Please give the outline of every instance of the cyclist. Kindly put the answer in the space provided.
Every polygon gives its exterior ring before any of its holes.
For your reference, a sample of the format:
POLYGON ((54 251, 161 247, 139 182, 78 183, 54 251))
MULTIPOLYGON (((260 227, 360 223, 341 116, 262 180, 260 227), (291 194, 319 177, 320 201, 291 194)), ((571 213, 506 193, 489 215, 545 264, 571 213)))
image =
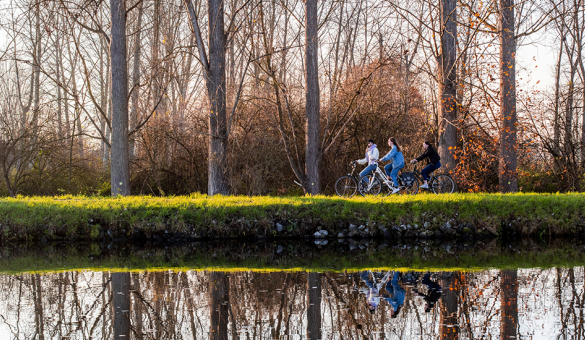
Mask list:
MULTIPOLYGON (((365 157, 364 159, 356 160, 359 164, 369 164, 360 174, 360 178, 361 178, 370 174, 376 169, 379 156, 379 152, 375 143, 373 139, 369 139, 367 145, 365 157)), ((367 178, 364 177, 366 182, 367 182, 367 178)))
POLYGON ((391 305, 392 309, 390 312, 391 318, 396 318, 399 312, 405 301, 405 291, 398 282, 399 274, 396 270, 393 274, 392 280, 387 282, 385 289, 391 295, 385 294, 382 295, 385 301, 386 301, 391 305))
POLYGON ((399 192, 399 185, 397 179, 398 172, 405 166, 404 158, 399 145, 394 137, 388 138, 388 144, 391 148, 391 151, 383 157, 380 161, 386 161, 391 160, 391 163, 387 164, 384 169, 387 176, 392 179, 393 183, 393 187, 392 194, 399 192))
POLYGON ((428 174, 441 167, 440 159, 439 155, 433 147, 433 145, 428 141, 426 141, 422 144, 425 151, 422 155, 415 159, 411 160, 410 164, 412 164, 427 158, 429 163, 421 172, 422 176, 423 176, 424 184, 419 187, 423 189, 428 189, 428 174))
POLYGON ((376 275, 382 273, 374 273, 369 270, 364 271, 360 271, 359 274, 360 277, 367 287, 363 287, 359 289, 359 292, 365 294, 368 307, 368 309, 372 314, 376 311, 380 303, 380 291, 384 285, 389 279, 390 275, 390 272, 388 272, 382 277, 381 282, 377 282, 376 275), (373 277, 370 280, 370 274, 373 277))
POLYGON ((437 282, 430 280, 430 274, 426 273, 424 276, 421 283, 426 286, 426 293, 422 292, 417 289, 414 289, 415 296, 416 295, 422 296, 425 301, 425 312, 429 313, 441 296, 442 292, 441 286, 437 282))

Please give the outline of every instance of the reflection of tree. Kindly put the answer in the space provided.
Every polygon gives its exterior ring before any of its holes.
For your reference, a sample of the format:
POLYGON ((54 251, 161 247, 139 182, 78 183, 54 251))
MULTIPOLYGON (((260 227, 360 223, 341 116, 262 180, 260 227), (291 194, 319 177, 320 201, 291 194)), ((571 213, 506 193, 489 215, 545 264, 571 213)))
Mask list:
MULTIPOLYGON (((134 297, 133 302, 133 309, 135 313, 134 318, 135 319, 134 324, 135 331, 137 340, 143 338, 142 305, 138 298, 134 297)), ((137 273, 133 273, 132 276, 133 282, 133 286, 132 288, 134 292, 140 292, 140 275, 137 273)))
POLYGON ((321 339, 321 274, 314 272, 309 272, 307 275, 307 305, 308 303, 307 312, 307 338, 310 340, 314 340, 321 339))
POLYGON ((286 274, 285 276, 283 285, 281 289, 280 308, 279 306, 277 321, 277 325, 274 329, 273 334, 273 338, 278 338, 280 334, 281 330, 283 317, 287 299, 286 300, 287 294, 287 290, 289 286, 289 274, 286 274))
POLYGON ((114 339, 130 339, 130 316, 130 273, 126 272, 127 273, 113 273, 111 276, 111 280, 113 299, 112 311, 113 315, 113 323, 114 339))
MULTIPOLYGON (((584 268, 527 270, 521 281, 516 271, 481 271, 465 274, 438 274, 444 295, 429 313, 424 312, 424 298, 408 296, 398 318, 390 319, 390 304, 382 302, 375 313, 369 313, 363 294, 359 293, 360 278, 354 273, 271 273, 243 272, 226 274, 193 271, 183 272, 159 271, 131 274, 83 271, 41 274, 0 275, 0 330, 8 330, 12 339, 39 339, 41 333, 47 338, 113 339, 128 334, 133 339, 238 339, 261 339, 314 338, 341 339, 420 338, 429 339, 478 338, 520 338, 518 299, 522 298, 529 320, 537 312, 561 325, 556 332, 561 337, 583 338, 583 282, 585 275, 584 268), (536 288, 518 290, 520 282, 526 288, 536 288)), ((402 282, 408 294, 413 289, 406 283, 402 282)))
POLYGON ((559 307, 558 309, 560 326, 560 333, 557 338, 561 339, 572 338, 576 332, 576 338, 583 339, 584 327, 583 307, 585 300, 585 294, 580 293, 575 283, 575 271, 573 268, 565 269, 556 268, 556 288, 555 296, 558 302, 559 307), (571 291, 570 295, 565 291, 571 291))
POLYGON ((32 276, 33 293, 34 295, 35 316, 36 332, 38 335, 40 340, 44 340, 44 318, 42 298, 42 287, 39 273, 32 276))
POLYGON ((187 312, 189 316, 189 322, 192 334, 196 334, 195 313, 195 306, 189 285, 188 277, 185 272, 182 272, 180 276, 181 283, 181 287, 184 292, 185 298, 185 302, 187 305, 186 313, 187 312))
MULTIPOLYGON (((326 279, 327 277, 327 282, 333 294, 336 299, 337 303, 348 307, 345 309, 345 312, 338 316, 338 323, 340 331, 342 327, 342 318, 343 320, 343 325, 351 321, 352 326, 355 326, 355 329, 359 330, 361 337, 366 337, 363 325, 356 319, 356 315, 359 315, 355 301, 355 299, 350 298, 346 300, 343 296, 343 293, 339 286, 339 283, 343 283, 347 284, 344 279, 348 279, 343 277, 339 277, 336 279, 332 278, 330 274, 325 274, 326 279)), ((354 276, 354 279, 358 277, 359 276, 354 276)))
POLYGON ((441 286, 443 287, 443 294, 441 298, 441 312, 440 331, 441 339, 458 339, 459 334, 458 313, 459 290, 461 281, 461 273, 457 272, 449 275, 449 276, 442 280, 441 286))
POLYGON ((517 335, 518 315, 518 305, 517 301, 518 293, 517 269, 512 270, 502 270, 500 274, 501 276, 501 324, 500 329, 501 339, 516 339, 517 335))
POLYGON ((225 273, 215 272, 211 272, 209 276, 210 314, 210 329, 209 338, 212 340, 223 340, 228 338, 227 328, 228 322, 229 300, 229 279, 225 273))

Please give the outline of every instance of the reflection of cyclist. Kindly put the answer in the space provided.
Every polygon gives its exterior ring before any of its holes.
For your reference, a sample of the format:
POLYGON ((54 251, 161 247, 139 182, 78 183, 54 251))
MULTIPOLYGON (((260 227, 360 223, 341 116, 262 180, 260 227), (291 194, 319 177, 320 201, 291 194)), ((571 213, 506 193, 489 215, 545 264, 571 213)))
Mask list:
POLYGON ((390 294, 384 294, 383 296, 385 301, 386 301, 391 305, 392 309, 390 312, 392 318, 396 318, 405 300, 405 290, 399 285, 398 280, 399 274, 398 272, 394 272, 393 276, 391 281, 386 284, 386 291, 390 294))
POLYGON ((424 180, 424 184, 419 187, 423 189, 428 189, 428 174, 441 167, 440 158, 439 154, 435 150, 432 145, 429 141, 426 141, 422 144, 425 151, 422 155, 415 159, 411 160, 411 164, 416 162, 421 161, 426 158, 429 158, 429 163, 421 172, 424 180))
POLYGON ((417 295, 422 296, 425 301, 425 312, 429 313, 441 296, 442 290, 440 285, 430 279, 430 274, 426 273, 421 282, 422 284, 427 286, 427 293, 425 294, 417 290, 414 290, 417 295))
POLYGON ((385 170, 386 175, 392 179, 394 187, 392 193, 393 194, 399 192, 397 177, 399 170, 403 168, 405 164, 403 155, 400 147, 393 136, 388 140, 388 144, 391 148, 391 151, 383 157, 380 161, 386 161, 391 160, 391 163, 385 166, 384 170, 385 170))
POLYGON ((380 302, 380 289, 388 279, 389 273, 385 275, 382 279, 380 283, 375 283, 375 278, 373 272, 372 274, 370 270, 358 272, 360 277, 364 282, 368 288, 361 288, 359 291, 366 294, 368 309, 371 313, 374 313, 378 307, 380 302), (370 278, 370 273, 372 276, 372 281, 370 278))
POLYGON ((360 178, 368 175, 372 173, 376 169, 379 156, 379 152, 376 145, 372 139, 369 139, 366 150, 365 158, 356 161, 360 164, 369 164, 360 174, 360 178))

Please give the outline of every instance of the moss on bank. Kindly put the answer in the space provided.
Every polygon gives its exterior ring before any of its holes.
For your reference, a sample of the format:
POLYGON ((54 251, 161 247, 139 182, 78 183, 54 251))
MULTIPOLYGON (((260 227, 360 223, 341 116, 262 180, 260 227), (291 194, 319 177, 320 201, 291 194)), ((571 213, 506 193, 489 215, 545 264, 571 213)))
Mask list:
POLYGON ((108 198, 76 196, 0 198, 0 237, 4 240, 58 239, 62 237, 88 239, 108 239, 141 238, 158 236, 177 240, 199 238, 296 237, 311 236, 318 230, 328 230, 328 236, 337 236, 341 231, 346 236, 365 237, 383 236, 388 237, 472 237, 494 235, 579 235, 585 231, 585 194, 480 194, 424 195, 342 199, 337 197, 264 197, 195 195, 178 197, 157 197, 139 196, 108 198))

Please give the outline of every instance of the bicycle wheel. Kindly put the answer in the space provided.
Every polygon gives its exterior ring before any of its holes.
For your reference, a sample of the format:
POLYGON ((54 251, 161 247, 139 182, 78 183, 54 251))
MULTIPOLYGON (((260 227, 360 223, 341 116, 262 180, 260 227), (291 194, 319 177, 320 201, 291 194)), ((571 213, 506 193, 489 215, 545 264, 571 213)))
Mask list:
POLYGON ((358 186, 356 180, 351 176, 343 176, 336 181, 335 186, 335 190, 337 194, 341 197, 346 197, 348 198, 354 196, 357 191, 358 186))
POLYGON ((411 194, 413 195, 418 193, 419 187, 419 183, 415 176, 411 186, 402 186, 401 184, 399 194, 403 195, 407 195, 411 194))
POLYGON ((359 181, 358 188, 359 191, 362 196, 375 196, 379 194, 382 186, 380 180, 371 174, 366 176, 362 176, 359 181))
POLYGON ((455 184, 453 180, 449 175, 442 174, 434 177, 432 181, 430 186, 432 190, 435 194, 450 194, 454 192, 455 188, 455 184))

